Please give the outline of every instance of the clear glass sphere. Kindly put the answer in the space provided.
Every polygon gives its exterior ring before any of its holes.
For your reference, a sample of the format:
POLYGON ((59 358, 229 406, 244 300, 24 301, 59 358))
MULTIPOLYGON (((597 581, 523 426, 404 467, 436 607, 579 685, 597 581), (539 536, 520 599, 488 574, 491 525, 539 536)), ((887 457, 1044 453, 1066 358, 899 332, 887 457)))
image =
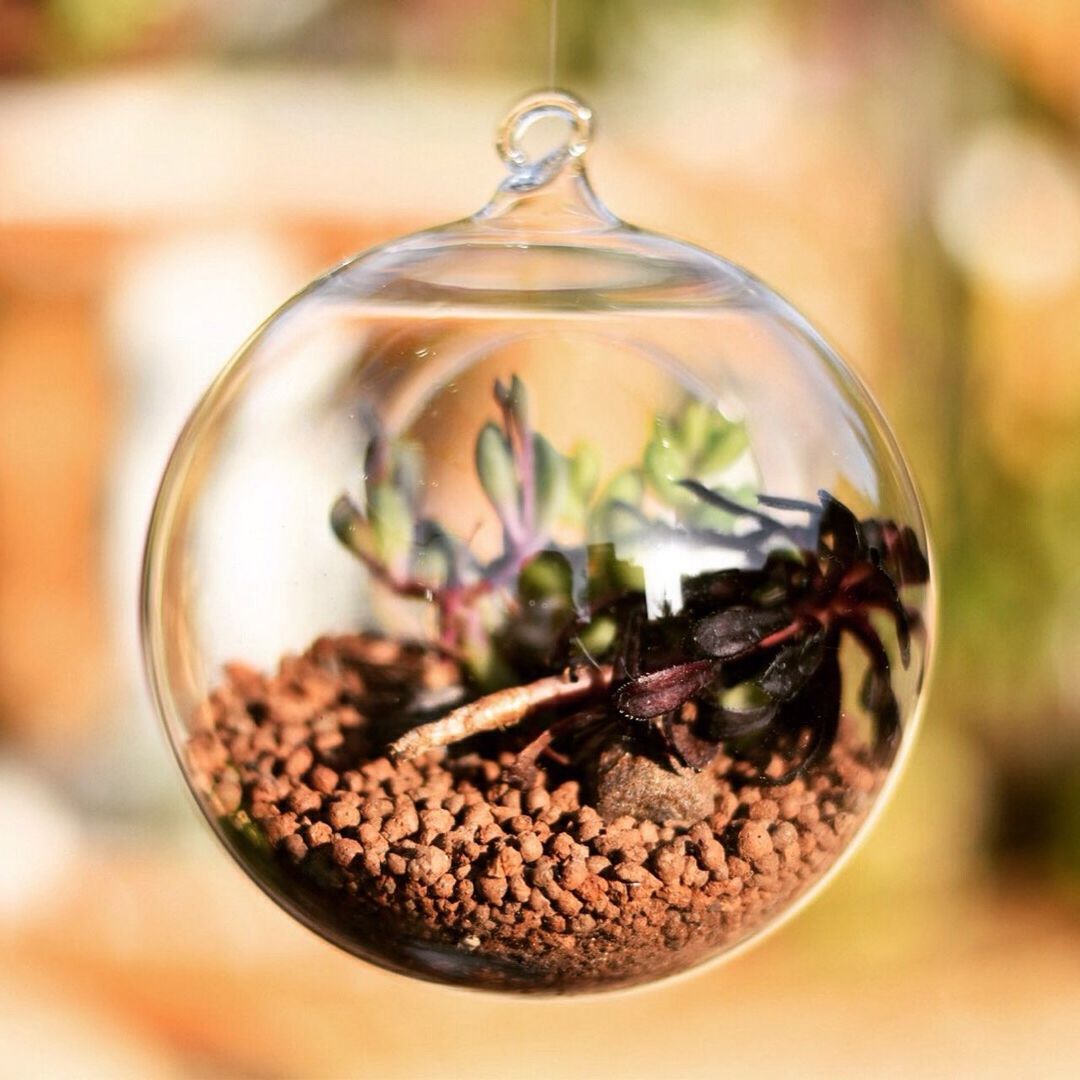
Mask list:
POLYGON ((913 736, 933 617, 927 539, 909 472, 868 393, 809 324, 764 284, 711 253, 622 224, 595 199, 582 169, 591 115, 575 98, 551 92, 527 98, 508 118, 498 143, 509 173, 492 202, 470 220, 408 237, 354 258, 312 284, 258 330, 211 387, 181 436, 163 480, 149 535, 144 578, 144 643, 153 692, 190 785, 217 835, 265 891, 307 925, 350 952, 396 971, 446 983, 512 991, 566 993, 641 984, 728 952, 776 923, 830 873, 878 804, 913 736), (546 153, 529 157, 524 147, 541 121, 570 131, 546 153))

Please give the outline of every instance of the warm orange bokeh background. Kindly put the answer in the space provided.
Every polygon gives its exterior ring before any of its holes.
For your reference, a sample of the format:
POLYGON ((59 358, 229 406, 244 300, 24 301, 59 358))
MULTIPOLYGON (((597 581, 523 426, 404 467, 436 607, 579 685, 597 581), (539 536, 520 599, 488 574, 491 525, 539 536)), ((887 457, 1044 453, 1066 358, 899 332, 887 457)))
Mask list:
POLYGON ((942 646, 926 724, 906 778, 879 829, 823 899, 756 951, 687 980, 627 997, 543 1004, 472 997, 395 979, 345 957, 294 924, 245 880, 194 815, 143 692, 134 624, 138 558, 156 481, 180 422, 220 363, 268 311, 322 268, 363 246, 476 209, 498 177, 490 133, 509 102, 545 77, 547 4, 542 0, 365 2, 326 0, 0 0, 0 790, 5 798, 0 872, 0 1076, 747 1076, 1074 1076, 1080 1068, 1080 139, 1080 7, 1075 0, 784 0, 662 3, 614 0, 562 5, 559 76, 593 103, 601 125, 590 168, 600 191, 621 216, 721 251, 780 288, 826 332, 875 388, 912 460, 926 496, 943 578, 942 646))

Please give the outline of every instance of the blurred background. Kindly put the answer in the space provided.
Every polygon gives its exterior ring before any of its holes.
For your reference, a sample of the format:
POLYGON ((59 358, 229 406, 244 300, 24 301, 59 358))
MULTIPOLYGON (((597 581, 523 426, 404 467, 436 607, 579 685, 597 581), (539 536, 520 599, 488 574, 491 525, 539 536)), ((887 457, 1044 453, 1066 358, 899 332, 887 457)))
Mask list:
POLYGON ((590 171, 601 196, 624 218, 716 249, 771 282, 822 328, 877 392, 920 478, 937 544, 943 604, 936 679, 911 768, 877 831, 822 899, 756 951, 685 980, 626 997, 546 1004, 484 999, 403 981, 350 960, 293 923, 247 881, 197 818, 144 693, 134 622, 141 543, 157 480, 181 422, 219 365, 269 311, 321 269, 370 244, 478 209, 499 177, 492 132, 509 104, 547 78, 548 2, 530 0, 0 0, 0 796, 0 1075, 104 1077, 455 1076, 745 1076, 751 1065, 775 1076, 1075 1075, 1080 1066, 1080 339, 1080 7, 1076 0, 563 0, 557 80, 587 97, 600 118, 590 171))

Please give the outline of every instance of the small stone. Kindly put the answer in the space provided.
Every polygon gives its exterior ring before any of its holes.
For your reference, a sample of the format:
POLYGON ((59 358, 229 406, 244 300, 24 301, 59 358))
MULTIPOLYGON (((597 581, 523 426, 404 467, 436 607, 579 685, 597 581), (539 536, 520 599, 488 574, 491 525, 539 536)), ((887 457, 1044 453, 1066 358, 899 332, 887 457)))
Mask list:
POLYGON ((524 903, 529 900, 531 893, 531 888, 523 874, 517 873, 508 878, 508 893, 519 903, 524 903))
POLYGON ((763 873, 768 874, 775 874, 779 868, 780 864, 780 857, 775 851, 771 851, 766 854, 757 858, 755 862, 756 867, 763 873))
POLYGON ((264 824, 267 837, 271 844, 277 844, 300 828, 294 813, 284 813, 268 819, 264 824))
POLYGON ((229 757, 229 751, 215 733, 200 731, 191 737, 187 746, 187 758, 193 769, 208 776, 218 772, 227 765, 229 757))
POLYGON ((314 823, 307 828, 306 833, 308 842, 311 847, 317 847, 326 844, 331 843, 333 839, 333 833, 330 826, 327 823, 319 821, 314 823))
POLYGON ((576 810, 579 805, 580 784, 576 781, 566 781, 558 786, 551 794, 551 803, 564 811, 576 810))
POLYGON ((606 897, 609 885, 598 874, 590 873, 585 880, 575 891, 579 898, 585 903, 597 909, 606 905, 606 897))
POLYGON ((758 821, 747 821, 740 830, 738 837, 738 844, 740 853, 744 858, 752 860, 759 859, 773 852, 773 845, 766 825, 758 821))
POLYGON ((688 836, 690 841, 699 846, 703 843, 714 840, 714 833, 710 825, 704 821, 694 824, 689 831, 688 836))
POLYGON ((652 858, 653 865, 660 880, 666 884, 675 884, 680 880, 687 862, 687 857, 668 846, 666 846, 655 851, 652 858))
POLYGON ((551 842, 551 850, 556 857, 562 860, 567 860, 573 858, 585 859, 589 853, 588 848, 575 842, 568 833, 556 833, 551 842))
POLYGON ((519 872, 522 868, 524 861, 520 851, 508 846, 501 849, 491 860, 491 865, 494 876, 510 877, 519 872))
POLYGON ((360 813, 357 808, 341 801, 334 801, 329 807, 327 816, 332 829, 339 830, 358 826, 360 822, 360 813))
POLYGON ((745 859, 734 856, 730 856, 728 860, 728 865, 729 873, 732 877, 743 878, 749 877, 751 873, 751 869, 750 865, 745 859))
POLYGON ((710 876, 708 871, 698 866, 696 862, 692 859, 687 859, 687 863, 681 878, 681 883, 695 889, 703 887, 708 881, 710 876))
POLYGON ((738 799, 731 790, 723 793, 717 801, 716 809, 709 819, 711 827, 715 833, 721 833, 731 821, 739 805, 738 799))
POLYGON ((640 885, 648 882, 659 883, 642 865, 625 863, 616 867, 615 875, 618 880, 629 884, 640 885))
POLYGON ((581 914, 583 907, 582 902, 571 892, 567 890, 563 890, 554 900, 554 905, 561 915, 569 918, 573 918, 581 914))
POLYGON ((310 769, 313 763, 313 754, 310 748, 306 746, 300 746, 287 757, 283 767, 284 774, 293 778, 299 778, 310 769))
POLYGON ((648 819, 640 823, 638 827, 643 843, 648 846, 655 846, 659 841, 660 837, 660 833, 656 824, 648 819))
POLYGON ((424 884, 432 884, 447 874, 451 867, 451 861, 448 855, 438 848, 431 846, 422 846, 417 848, 408 868, 410 877, 424 884))
POLYGON ((388 842, 392 843, 414 834, 419 830, 419 817, 412 801, 405 796, 399 796, 395 803, 395 811, 382 826, 382 833, 388 842))
POLYGON ((481 895, 489 904, 500 904, 508 888, 506 878, 481 877, 478 883, 481 895))
POLYGON ((314 740, 314 744, 317 750, 323 754, 328 754, 333 750, 344 744, 344 735, 339 731, 330 731, 318 734, 314 740))
POLYGON ((546 809, 550 802, 550 797, 547 791, 542 788, 534 788, 526 794, 524 802, 525 809, 531 814, 535 814, 540 811, 546 809))
POLYGON ((338 773, 327 766, 320 764, 313 767, 309 775, 309 779, 313 788, 325 796, 335 792, 339 779, 338 773))
POLYGON ((727 857, 723 845, 714 838, 711 837, 699 844, 700 859, 703 866, 711 872, 722 872, 725 878, 727 874, 727 857))
POLYGON ((486 803, 478 802, 468 807, 465 811, 462 821, 463 826, 480 828, 493 823, 494 817, 492 810, 486 803))
POLYGON ((393 803, 387 798, 371 798, 362 804, 361 811, 362 820, 381 827, 382 822, 393 813, 393 803))
POLYGON ((505 836, 501 828, 496 822, 492 821, 490 824, 482 826, 478 833, 477 838, 480 843, 485 845, 489 845, 501 839, 505 836))
POLYGON ((360 843, 350 838, 338 838, 333 841, 332 848, 332 856, 335 862, 340 866, 347 868, 357 856, 361 854, 362 850, 360 843))
POLYGON ((780 821, 773 829, 772 834, 773 844, 775 848, 783 849, 797 843, 798 839, 798 832, 795 826, 789 821, 780 821))
POLYGON ((239 782, 231 778, 226 778, 219 781, 214 787, 214 795, 218 802, 222 813, 231 814, 238 810, 242 801, 242 788, 239 782))
POLYGON ((443 835, 450 832, 454 828, 455 822, 454 816, 447 809, 439 808, 420 811, 420 822, 423 830, 433 836, 443 835))
POLYGON ((320 809, 322 805, 322 795, 305 785, 299 784, 292 792, 289 797, 289 805, 291 810, 298 815, 310 814, 320 809))
POLYGON ((561 883, 566 889, 575 890, 580 887, 589 875, 589 870, 584 858, 575 858, 563 864, 561 876, 561 883))
POLYGON ((544 849, 543 844, 539 838, 535 833, 525 833, 519 839, 519 851, 523 859, 527 863, 532 863, 539 859, 543 854, 544 849))
POLYGON ((590 855, 586 861, 587 868, 591 874, 601 874, 612 865, 609 859, 601 855, 590 855))
POLYGON ((583 806, 576 813, 576 832, 577 838, 581 843, 586 843, 599 835, 603 827, 603 820, 597 812, 590 806, 583 806))
POLYGON ((367 822, 365 822, 358 827, 357 835, 366 850, 386 850, 389 845, 376 826, 367 822))
POLYGON ((548 856, 544 856, 537 860, 533 868, 533 883, 538 887, 545 890, 556 883, 556 873, 557 861, 548 856))
POLYGON ((612 821, 624 816, 631 816, 632 820, 647 818, 660 823, 676 820, 698 821, 713 810, 716 783, 709 773, 678 772, 646 756, 630 753, 621 748, 610 748, 601 755, 599 766, 597 808, 605 820, 612 821))
POLYGON ((452 874, 447 873, 440 877, 434 884, 432 890, 435 895, 442 899, 449 899, 454 893, 457 882, 452 874))
POLYGON ((307 847, 302 836, 298 833, 294 833, 285 838, 282 844, 282 848, 291 859, 295 862, 301 862, 306 855, 307 851, 307 847))

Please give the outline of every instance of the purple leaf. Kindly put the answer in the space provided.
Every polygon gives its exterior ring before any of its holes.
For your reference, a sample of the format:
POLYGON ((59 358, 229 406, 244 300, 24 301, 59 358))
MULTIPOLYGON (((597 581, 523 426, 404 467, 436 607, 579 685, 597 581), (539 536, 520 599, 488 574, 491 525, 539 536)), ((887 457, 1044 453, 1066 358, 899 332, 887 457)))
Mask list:
POLYGON ((768 727, 778 713, 780 705, 776 702, 767 705, 742 709, 722 708, 717 709, 712 719, 713 730, 723 739, 736 738, 756 733, 768 727))
POLYGON ((638 676, 622 686, 615 694, 615 706, 624 714, 636 719, 649 719, 672 711, 680 706, 713 681, 719 665, 713 660, 701 660, 665 668, 645 675, 638 676))
POLYGON ((903 665, 907 667, 910 661, 910 630, 906 610, 900 599, 896 586, 891 577, 879 566, 873 566, 873 572, 846 590, 849 600, 861 607, 875 607, 885 610, 893 616, 903 665))
POLYGON ((876 746, 879 753, 891 757, 895 750, 900 732, 899 706, 888 675, 870 665, 866 671, 860 691, 860 704, 874 718, 876 746))
POLYGON ((830 555, 838 561, 844 569, 850 568, 865 552, 865 541, 858 521, 852 512, 842 503, 826 491, 822 490, 819 494, 823 509, 819 524, 819 548, 823 548, 822 555, 830 555))
POLYGON ((781 648, 757 682, 759 687, 773 698, 780 701, 789 701, 801 692, 818 669, 825 655, 827 634, 820 626, 781 648))
POLYGON ((881 565, 897 585, 924 585, 929 577, 929 564, 913 529, 908 525, 900 526, 890 520, 869 519, 862 524, 867 545, 879 553, 881 565))
POLYGON ((730 659, 750 652, 763 638, 790 625, 791 617, 787 611, 775 609, 760 609, 740 606, 730 608, 699 620, 695 625, 693 633, 694 640, 706 654, 722 659, 730 659))
POLYGON ((695 732, 693 723, 686 722, 670 714, 663 719, 663 732, 666 740, 670 747, 686 766, 698 771, 708 766, 714 759, 719 751, 720 740, 703 737, 695 732))
POLYGON ((783 786, 804 775, 809 768, 829 752, 835 741, 840 722, 842 687, 838 653, 834 650, 827 650, 821 663, 803 692, 784 707, 778 720, 791 727, 807 729, 812 733, 810 743, 801 761, 779 777, 759 776, 759 782, 772 786, 783 786))

